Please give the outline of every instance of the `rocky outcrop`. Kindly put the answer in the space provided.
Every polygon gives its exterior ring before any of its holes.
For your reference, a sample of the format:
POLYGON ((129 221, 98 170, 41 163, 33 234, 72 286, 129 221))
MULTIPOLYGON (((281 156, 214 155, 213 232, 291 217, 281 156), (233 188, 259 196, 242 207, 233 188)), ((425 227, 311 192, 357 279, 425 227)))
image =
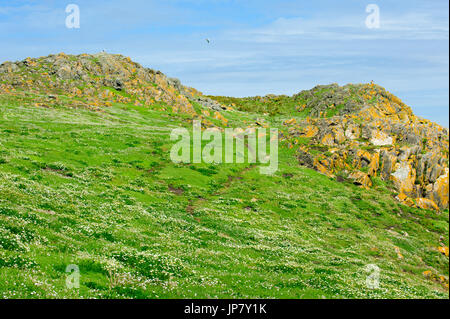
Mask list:
POLYGON ((161 108, 184 113, 195 114, 193 102, 197 103, 215 110, 222 110, 220 103, 210 100, 194 89, 183 86, 178 79, 167 78, 163 73, 142 66, 121 55, 102 53, 92 55, 84 54, 74 56, 61 53, 56 55, 32 59, 28 58, 19 62, 7 62, 0 65, 0 84, 0 93, 21 95, 24 91, 37 94, 32 101, 38 106, 49 106, 56 105, 61 103, 58 98, 48 98, 48 94, 57 97, 62 94, 71 98, 71 102, 65 101, 65 106, 80 107, 99 109, 110 106, 114 103, 132 104, 138 106, 146 106, 160 104, 161 108))
POLYGON ((207 108, 211 109, 215 111, 221 111, 227 108, 226 107, 214 100, 203 95, 198 91, 192 88, 189 88, 182 85, 179 79, 173 78, 168 79, 169 84, 176 88, 181 94, 185 96, 190 100, 199 104, 207 108))
POLYGON ((433 210, 448 208, 448 190, 449 136, 448 130, 432 122, 416 117, 409 108, 397 98, 382 88, 373 84, 349 86, 339 89, 335 85, 331 86, 332 90, 326 95, 325 104, 319 102, 315 96, 324 86, 315 88, 309 93, 302 95, 313 97, 305 106, 315 109, 304 121, 288 119, 284 124, 289 132, 282 138, 292 146, 297 145, 300 163, 317 170, 329 176, 345 176, 355 184, 367 188, 372 186, 372 180, 378 177, 392 184, 398 194, 397 198, 405 204, 433 210), (348 100, 359 101, 355 104, 344 105, 340 114, 329 117, 325 105, 331 101, 332 105, 342 100, 343 96, 348 100), (337 98, 332 96, 333 92, 338 92, 337 98), (356 95, 352 97, 349 92, 356 95))

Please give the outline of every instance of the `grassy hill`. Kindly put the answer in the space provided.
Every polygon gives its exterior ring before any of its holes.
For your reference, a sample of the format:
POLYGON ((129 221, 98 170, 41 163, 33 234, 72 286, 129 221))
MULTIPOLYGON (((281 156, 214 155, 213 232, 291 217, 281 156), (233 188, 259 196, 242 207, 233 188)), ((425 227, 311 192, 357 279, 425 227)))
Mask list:
MULTIPOLYGON (((298 110, 292 101, 306 96, 284 97, 278 112, 260 108, 260 103, 215 97, 224 110, 217 112, 208 107, 213 97, 200 97, 200 93, 163 79, 155 72, 155 90, 149 98, 150 85, 137 84, 143 91, 131 93, 126 80, 116 89, 100 83, 93 94, 78 97, 72 93, 72 80, 62 80, 66 87, 43 82, 41 76, 28 76, 43 85, 28 86, 23 78, 27 71, 15 70, 15 87, 7 76, 2 78, 3 90, 0 96, 0 279, 0 297, 8 298, 448 298, 449 259, 443 248, 448 247, 449 221, 448 209, 437 211, 407 206, 395 199, 395 184, 372 175, 373 187, 365 188, 334 176, 328 176, 299 163, 297 148, 292 147, 292 139, 280 139, 278 171, 272 176, 261 175, 256 164, 175 164, 170 159, 172 128, 185 127, 192 131, 192 118, 201 118, 206 124, 220 128, 254 126, 256 122, 278 128, 287 137, 292 130, 282 123, 294 115, 300 120, 310 115, 298 110), (80 270, 80 289, 66 288, 66 266, 76 264, 80 270), (372 264, 380 268, 380 286, 376 289, 368 289, 366 266, 372 264), (107 104, 98 94, 106 90, 112 92, 107 104), (183 108, 176 107, 181 100, 183 108)), ((311 102, 310 107, 320 113, 320 104, 311 102)), ((351 111, 345 105, 335 113, 351 111)))

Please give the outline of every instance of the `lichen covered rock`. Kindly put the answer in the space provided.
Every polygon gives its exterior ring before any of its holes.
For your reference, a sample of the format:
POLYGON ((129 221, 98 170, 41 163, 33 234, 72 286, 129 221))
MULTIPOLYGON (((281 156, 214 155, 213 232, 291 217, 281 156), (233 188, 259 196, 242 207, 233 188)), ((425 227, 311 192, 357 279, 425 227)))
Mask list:
POLYGON ((316 169, 327 176, 345 175, 356 184, 366 188, 371 187, 373 177, 392 183, 397 194, 397 199, 406 205, 436 210, 446 209, 449 205, 448 193, 449 189, 448 163, 449 155, 448 151, 449 139, 448 130, 434 123, 415 116, 410 108, 399 99, 382 88, 372 83, 363 85, 348 85, 342 88, 335 85, 316 87, 309 93, 302 92, 302 95, 310 99, 301 110, 302 112, 309 107, 315 110, 304 120, 288 121, 284 123, 289 132, 283 138, 287 140, 299 136, 308 139, 298 148, 300 164, 316 169), (353 100, 351 107, 345 103, 336 113, 336 103, 341 101, 342 97, 353 100), (329 101, 328 109, 319 98, 321 91, 326 91, 322 97, 324 101, 329 101), (333 116, 326 116, 331 112, 333 116))
POLYGON ((221 110, 225 108, 221 104, 206 97, 196 90, 182 85, 179 80, 167 77, 159 71, 143 67, 129 58, 121 55, 102 53, 92 55, 84 54, 75 56, 62 53, 34 59, 29 58, 18 62, 7 62, 0 65, 0 82, 9 83, 9 86, 0 86, 0 94, 9 94, 20 95, 26 92, 35 93, 34 104, 50 106, 62 105, 70 107, 81 107, 99 110, 103 107, 107 107, 115 103, 129 104, 148 107, 158 105, 162 108, 170 109, 174 112, 184 113, 195 115, 194 102, 215 110, 221 110), (48 95, 58 96, 62 94, 72 99, 63 103, 57 99, 49 99, 48 95))

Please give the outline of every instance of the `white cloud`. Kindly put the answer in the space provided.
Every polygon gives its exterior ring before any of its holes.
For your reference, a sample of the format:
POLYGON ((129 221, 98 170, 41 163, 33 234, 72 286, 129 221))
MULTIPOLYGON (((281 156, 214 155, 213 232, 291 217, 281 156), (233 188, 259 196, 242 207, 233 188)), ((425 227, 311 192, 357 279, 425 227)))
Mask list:
POLYGON ((392 39, 435 40, 448 40, 449 36, 448 20, 436 19, 431 14, 417 13, 405 13, 396 15, 388 14, 384 15, 382 10, 381 17, 381 27, 378 29, 368 29, 365 25, 366 14, 347 16, 325 16, 311 17, 307 19, 302 17, 288 18, 282 17, 263 27, 229 32, 229 36, 238 41, 251 41, 265 43, 270 43, 292 41, 296 38, 321 40, 359 40, 392 39))

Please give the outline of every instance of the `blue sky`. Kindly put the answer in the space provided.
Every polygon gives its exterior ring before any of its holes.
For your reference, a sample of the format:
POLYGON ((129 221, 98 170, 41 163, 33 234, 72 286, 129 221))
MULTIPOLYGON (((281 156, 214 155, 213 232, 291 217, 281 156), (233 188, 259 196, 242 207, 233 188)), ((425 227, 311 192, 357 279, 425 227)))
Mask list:
POLYGON ((449 25, 447 0, 298 0, 294 1, 282 0, 128 0, 71 0, 67 1, 33 0, 28 1, 0 0, 0 61, 15 60, 61 52, 74 54, 100 52, 121 53, 146 66, 160 70, 170 76, 179 78, 184 83, 208 94, 240 96, 263 95, 270 93, 290 95, 318 84, 375 82, 385 87, 413 108, 416 114, 448 127, 449 104, 449 25), (71 3, 79 5, 81 15, 80 29, 65 28, 66 6, 71 3), (380 9, 380 29, 370 29, 365 26, 367 4, 376 4, 380 9), (208 45, 206 38, 212 40, 208 45))

